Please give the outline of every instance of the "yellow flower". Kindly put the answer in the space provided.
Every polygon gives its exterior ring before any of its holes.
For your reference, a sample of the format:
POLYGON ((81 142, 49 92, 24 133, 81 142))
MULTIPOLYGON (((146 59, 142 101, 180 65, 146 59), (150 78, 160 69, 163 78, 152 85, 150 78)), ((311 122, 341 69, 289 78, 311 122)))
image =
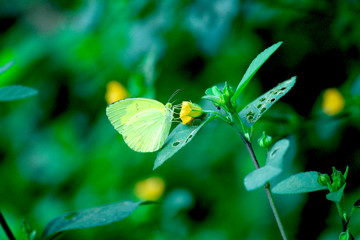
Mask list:
POLYGON ((345 103, 344 97, 342 95, 336 88, 330 88, 325 90, 322 103, 322 109, 325 114, 330 115, 335 115, 339 113, 343 110, 345 103))
POLYGON ((106 90, 105 98, 108 104, 110 104, 117 101, 125 98, 128 97, 128 93, 124 86, 120 83, 116 81, 110 81, 107 85, 107 92, 106 90))
POLYGON ((202 108, 198 105, 187 101, 183 101, 181 106, 180 117, 181 120, 184 125, 191 122, 193 119, 202 115, 202 108))
POLYGON ((137 182, 135 186, 135 194, 139 199, 144 200, 156 201, 157 200, 161 197, 165 189, 165 185, 164 180, 158 177, 151 177, 144 180, 137 182))

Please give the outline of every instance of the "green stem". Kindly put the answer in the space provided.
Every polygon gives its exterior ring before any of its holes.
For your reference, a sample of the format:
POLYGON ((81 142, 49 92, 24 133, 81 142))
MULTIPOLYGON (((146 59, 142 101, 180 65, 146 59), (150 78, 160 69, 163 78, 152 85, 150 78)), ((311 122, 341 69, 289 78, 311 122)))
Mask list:
MULTIPOLYGON (((260 166, 258 162, 250 142, 245 138, 242 132, 242 124, 240 121, 239 117, 236 113, 231 115, 233 120, 232 125, 238 133, 240 136, 246 147, 255 166, 257 170, 258 168, 259 170, 260 166)), ((280 217, 274 200, 272 195, 269 182, 268 181, 265 185, 265 189, 269 202, 271 208, 273 213, 280 232, 282 236, 283 240, 287 240, 287 237, 283 226, 280 217)))
POLYGON ((336 206, 341 219, 342 225, 342 231, 345 232, 346 230, 346 224, 347 226, 346 221, 344 218, 345 217, 342 217, 341 211, 339 205, 339 203, 336 203, 336 206))
POLYGON ((218 113, 218 112, 213 111, 209 110, 203 110, 204 113, 208 113, 216 115, 216 117, 225 122, 229 124, 230 124, 229 120, 223 115, 218 113))
POLYGON ((348 220, 345 216, 345 214, 343 206, 343 198, 341 198, 340 202, 336 202, 336 206, 340 217, 341 218, 342 226, 342 231, 345 232, 347 231, 348 220))
POLYGON ((4 230, 4 231, 9 239, 10 240, 16 240, 7 223, 2 213, 0 211, 0 223, 2 227, 4 230))

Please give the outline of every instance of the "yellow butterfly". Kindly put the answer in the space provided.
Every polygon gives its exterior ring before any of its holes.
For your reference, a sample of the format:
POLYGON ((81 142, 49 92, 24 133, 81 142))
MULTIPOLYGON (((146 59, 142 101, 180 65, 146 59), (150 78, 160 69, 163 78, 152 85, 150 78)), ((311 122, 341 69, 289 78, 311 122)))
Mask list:
POLYGON ((111 123, 114 127, 123 137, 126 144, 132 149, 138 152, 153 152, 162 147, 169 134, 173 118, 174 109, 171 103, 162 104, 161 102, 152 99, 144 98, 127 98, 109 105, 106 110, 106 113, 111 123))

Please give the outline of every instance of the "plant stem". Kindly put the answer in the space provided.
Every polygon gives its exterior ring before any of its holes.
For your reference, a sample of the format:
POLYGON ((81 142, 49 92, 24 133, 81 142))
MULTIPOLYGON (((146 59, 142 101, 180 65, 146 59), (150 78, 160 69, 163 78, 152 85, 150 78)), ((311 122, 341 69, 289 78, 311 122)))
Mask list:
MULTIPOLYGON (((278 212, 277 208, 270 189, 270 184, 271 183, 267 182, 264 187, 273 213, 278 226, 278 227, 283 239, 286 240, 287 240, 287 237, 283 226, 278 212)), ((245 137, 241 137, 244 142, 247 148, 256 168, 257 169, 261 168, 260 167, 252 148, 251 144, 245 137)))
POLYGON ((336 206, 340 217, 341 218, 342 226, 342 232, 346 232, 347 231, 348 219, 347 220, 344 213, 343 202, 343 196, 340 201, 341 202, 336 202, 336 206))
MULTIPOLYGON (((258 162, 250 142, 245 138, 241 130, 242 129, 242 125, 239 118, 237 114, 232 114, 233 123, 232 125, 238 133, 240 136, 246 147, 255 166, 257 170, 258 168, 259 170, 260 166, 258 162)), ((282 236, 283 240, 287 240, 287 237, 283 226, 280 217, 274 200, 272 195, 269 182, 267 182, 264 187, 268 198, 269 202, 271 208, 277 224, 280 232, 282 236)))
POLYGON ((1 225, 4 230, 4 231, 9 239, 10 240, 16 240, 7 223, 6 222, 4 217, 2 213, 0 211, 0 223, 1 225))
POLYGON ((255 154, 253 150, 250 142, 244 137, 242 133, 240 133, 240 136, 242 140, 245 144, 246 147, 253 162, 257 170, 258 168, 259 170, 260 166, 256 158, 255 154))

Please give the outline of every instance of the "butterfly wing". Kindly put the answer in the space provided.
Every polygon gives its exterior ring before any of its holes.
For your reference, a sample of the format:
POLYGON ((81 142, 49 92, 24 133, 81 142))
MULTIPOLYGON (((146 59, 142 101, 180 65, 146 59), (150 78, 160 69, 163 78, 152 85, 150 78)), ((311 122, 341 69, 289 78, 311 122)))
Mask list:
POLYGON ((140 152, 152 152, 158 150, 164 143, 169 133, 172 119, 172 111, 156 100, 144 98, 129 98, 114 103, 108 106, 106 110, 107 115, 110 121, 117 131, 122 134, 127 145, 134 150, 140 152))
POLYGON ((169 133, 171 125, 171 118, 167 116, 167 112, 160 111, 157 109, 149 109, 141 112, 132 117, 126 124, 123 130, 122 134, 126 143, 127 143, 129 147, 136 151, 141 152, 152 152, 158 150, 164 143, 169 133))
POLYGON ((122 131, 127 121, 135 115, 145 110, 150 109, 157 109, 161 110, 165 112, 166 110, 165 106, 161 103, 157 101, 152 99, 142 98, 130 98, 121 100, 109 105, 106 110, 106 113, 110 121, 117 131, 122 134, 122 131))

